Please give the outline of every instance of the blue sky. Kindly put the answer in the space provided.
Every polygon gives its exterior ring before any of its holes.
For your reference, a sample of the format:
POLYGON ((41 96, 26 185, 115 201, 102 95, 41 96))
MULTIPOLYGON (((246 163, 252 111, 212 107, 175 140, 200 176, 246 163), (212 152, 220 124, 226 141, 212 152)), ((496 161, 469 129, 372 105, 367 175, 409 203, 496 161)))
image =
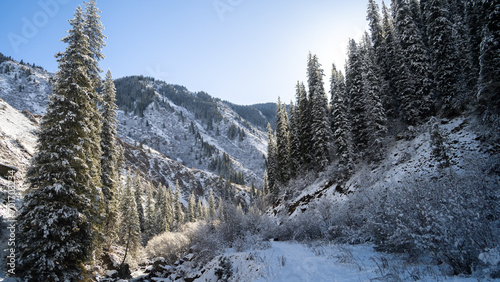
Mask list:
MULTIPOLYGON (((367 29, 366 12, 367 0, 344 1, 340 0, 149 0, 142 1, 130 0, 112 1, 98 0, 97 5, 102 12, 102 21, 105 27, 107 45, 103 51, 106 58, 101 63, 101 69, 110 69, 115 78, 140 74, 154 77, 171 83, 183 85, 193 91, 205 91, 213 96, 239 104, 250 104, 277 101, 278 96, 287 103, 294 98, 296 80, 306 81, 306 62, 309 51, 318 55, 325 71, 325 87, 333 63, 342 68, 345 61, 346 48, 349 38, 360 39, 363 32, 367 29)), ((37 64, 51 71, 58 70, 54 54, 65 49, 66 45, 60 42, 70 27, 67 21, 72 18, 75 10, 84 1, 64 0, 0 0, 0 52, 13 58, 37 64)))

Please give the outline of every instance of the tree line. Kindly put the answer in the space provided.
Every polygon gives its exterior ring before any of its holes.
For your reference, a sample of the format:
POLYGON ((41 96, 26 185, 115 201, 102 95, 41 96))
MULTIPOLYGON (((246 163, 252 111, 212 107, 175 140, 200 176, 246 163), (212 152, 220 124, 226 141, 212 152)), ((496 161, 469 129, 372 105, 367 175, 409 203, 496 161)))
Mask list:
POLYGON ((333 161, 338 162, 339 178, 341 182, 351 174, 355 163, 361 161, 376 162, 382 158, 384 139, 388 133, 425 123, 433 116, 449 118, 465 113, 474 113, 487 124, 498 124, 498 114, 500 110, 500 86, 498 79, 500 72, 499 50, 500 32, 498 28, 500 19, 499 1, 493 0, 446 1, 442 0, 392 0, 389 8, 382 2, 382 10, 374 0, 369 0, 367 11, 370 33, 366 32, 360 42, 349 40, 345 74, 334 65, 330 75, 330 97, 329 102, 323 84, 324 72, 316 55, 309 54, 307 63, 308 87, 302 82, 297 82, 295 103, 291 103, 289 109, 278 99, 276 129, 268 128, 269 145, 265 188, 277 196, 280 184, 285 184, 299 173, 312 170, 320 171, 333 161))

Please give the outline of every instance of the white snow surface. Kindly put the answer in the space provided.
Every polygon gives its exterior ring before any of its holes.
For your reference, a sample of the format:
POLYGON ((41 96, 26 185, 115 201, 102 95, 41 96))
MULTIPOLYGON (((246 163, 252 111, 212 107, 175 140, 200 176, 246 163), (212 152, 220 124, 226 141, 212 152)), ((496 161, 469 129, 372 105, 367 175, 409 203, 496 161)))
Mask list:
MULTIPOLYGON (((442 276, 439 266, 430 266, 423 261, 415 261, 411 262, 401 255, 393 255, 376 252, 370 245, 340 245, 313 243, 306 245, 294 242, 268 242, 268 248, 239 252, 229 249, 223 254, 215 258, 197 273, 201 276, 194 281, 218 281, 216 270, 220 268, 221 259, 225 258, 231 262, 232 273, 228 281, 253 281, 257 282, 274 281, 286 282, 327 281, 456 281, 477 281, 477 279, 462 277, 454 277, 442 276)), ((171 281, 170 278, 153 278, 153 281, 171 281)), ((188 268, 180 272, 189 273, 188 268)))

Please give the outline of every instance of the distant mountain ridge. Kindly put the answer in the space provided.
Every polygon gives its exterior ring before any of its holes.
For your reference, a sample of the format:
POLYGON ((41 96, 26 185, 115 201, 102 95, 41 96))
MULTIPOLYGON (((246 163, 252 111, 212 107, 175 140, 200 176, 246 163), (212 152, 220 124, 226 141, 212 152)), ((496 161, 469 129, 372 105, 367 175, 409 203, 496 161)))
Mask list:
MULTIPOLYGON (((118 120, 118 136, 133 146, 152 148, 174 160, 181 162, 185 166, 212 172, 236 183, 261 186, 264 173, 265 157, 267 153, 267 137, 264 130, 268 122, 274 123, 272 119, 276 107, 273 103, 250 106, 240 106, 214 98, 204 92, 191 92, 183 86, 174 85, 143 76, 130 76, 115 80, 117 90, 118 120)), ((36 115, 43 115, 52 90, 51 81, 54 75, 40 67, 16 61, 1 55, 0 66, 0 97, 19 111, 26 110, 36 115)))

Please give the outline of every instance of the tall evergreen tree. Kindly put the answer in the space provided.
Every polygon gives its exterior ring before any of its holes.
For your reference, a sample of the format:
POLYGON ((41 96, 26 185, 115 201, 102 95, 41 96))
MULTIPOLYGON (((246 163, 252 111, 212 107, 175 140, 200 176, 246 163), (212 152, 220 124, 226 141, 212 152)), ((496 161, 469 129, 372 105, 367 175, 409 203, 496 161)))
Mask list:
POLYGON ((184 224, 185 218, 184 213, 182 208, 181 195, 180 189, 178 181, 176 181, 175 192, 175 208, 174 206, 175 212, 175 219, 177 227, 178 228, 179 228, 184 224))
POLYGON ((367 13, 367 19, 369 23, 371 35, 371 39, 376 53, 377 53, 381 50, 377 50, 382 47, 384 39, 383 36, 383 29, 382 27, 378 4, 373 0, 369 0, 368 8, 367 13))
POLYGON ((105 41, 106 37, 103 33, 104 27, 101 22, 100 18, 101 18, 100 14, 101 12, 96 5, 96 0, 91 0, 85 3, 85 23, 84 34, 88 37, 89 47, 91 55, 94 60, 93 64, 88 65, 89 70, 88 71, 89 76, 92 81, 94 88, 98 88, 101 83, 101 79, 100 72, 102 71, 97 63, 105 57, 102 53, 102 48, 106 46, 105 41))
POLYGON ((287 183, 290 178, 290 143, 289 124, 289 120, 286 108, 284 104, 282 104, 280 98, 278 98, 277 108, 276 135, 276 151, 278 174, 278 181, 281 183, 287 183))
POLYGON ((363 132, 363 128, 365 124, 363 93, 364 93, 363 74, 363 58, 361 50, 356 42, 351 39, 348 48, 348 58, 346 66, 346 91, 349 103, 348 110, 349 108, 349 116, 351 120, 353 142, 355 145, 356 152, 366 147, 366 140, 364 140, 363 132))
POLYGON ((155 224, 155 234, 160 234, 167 231, 170 231, 170 222, 173 221, 169 217, 170 215, 168 211, 170 203, 168 202, 167 195, 167 189, 164 185, 160 185, 156 194, 154 209, 155 219, 154 218, 155 224))
POLYGON ((426 0, 422 6, 423 15, 430 52, 431 64, 434 80, 434 90, 438 100, 438 108, 442 109, 446 114, 457 112, 460 107, 456 100, 458 94, 461 90, 459 87, 460 69, 463 67, 459 64, 460 60, 457 47, 457 43, 454 39, 455 34, 451 16, 449 4, 447 0, 426 0))
POLYGON ((416 11, 410 10, 411 6, 407 1, 401 0, 392 0, 395 29, 398 43, 399 43, 400 58, 399 68, 402 78, 398 87, 398 94, 401 107, 401 115, 404 121, 410 124, 415 124, 423 120, 423 117, 427 115, 431 109, 432 104, 430 99, 431 83, 429 78, 430 72, 428 53, 423 40, 422 33, 414 19, 416 11))
POLYGON ((188 221, 191 222, 195 222, 197 218, 196 209, 196 199, 194 193, 191 193, 188 203, 188 221))
POLYGON ((279 169, 278 164, 277 153, 276 138, 274 133, 269 122, 267 127, 268 131, 268 147, 267 168, 268 184, 269 192, 273 194, 273 195, 277 195, 277 187, 279 180, 279 169))
POLYGON ((142 232, 144 232, 145 228, 145 217, 143 204, 142 195, 143 197, 143 192, 142 179, 139 173, 139 171, 136 171, 133 181, 133 191, 134 193, 137 210, 140 226, 141 233, 142 232))
POLYGON ((469 0, 465 2, 465 20, 467 28, 466 38, 468 38, 467 43, 468 48, 469 52, 468 58, 471 69, 469 76, 470 84, 472 84, 473 93, 476 93, 478 84, 480 67, 479 59, 480 57, 480 48, 482 40, 482 33, 486 16, 486 11, 483 10, 481 0, 469 0))
POLYGON ((153 237, 155 234, 155 216, 154 209, 153 192, 153 188, 154 188, 153 184, 149 182, 146 186, 146 190, 145 213, 145 230, 144 234, 146 238, 146 241, 153 237))
POLYGON ((298 109, 292 102, 290 105, 290 124, 289 128, 290 142, 290 175, 292 178, 296 176, 298 171, 299 171, 302 164, 302 159, 300 137, 300 133, 298 124, 299 116, 298 109))
POLYGON ((103 198, 100 188, 100 158, 101 154, 99 130, 90 119, 98 115, 97 106, 91 98, 92 82, 88 76, 88 66, 95 64, 84 30, 85 26, 82 9, 78 7, 73 18, 70 22, 71 26, 69 33, 62 41, 68 44, 65 52, 57 54, 59 66, 47 111, 41 122, 37 150, 27 174, 30 187, 18 216, 19 231, 18 246, 20 251, 18 260, 20 273, 25 279, 36 279, 45 281, 58 280, 80 280, 84 271, 83 264, 89 262, 94 252, 98 250, 101 237, 100 231, 103 223, 103 203, 98 200, 103 198))
POLYGON ((345 179, 348 175, 352 173, 354 159, 353 156, 353 148, 351 132, 351 126, 349 116, 349 103, 346 91, 345 80, 342 72, 337 70, 335 64, 332 65, 332 73, 330 81, 331 85, 330 94, 331 92, 331 108, 332 130, 333 134, 332 136, 336 151, 334 152, 339 160, 339 170, 341 174, 341 178, 345 179))
POLYGON ((102 114, 101 143, 102 152, 101 165, 101 172, 102 190, 106 211, 106 215, 104 231, 108 249, 109 245, 116 236, 116 227, 118 211, 117 189, 118 181, 118 174, 117 170, 118 166, 117 159, 118 156, 116 140, 116 129, 117 125, 116 112, 117 107, 115 103, 115 87, 111 73, 108 69, 103 88, 103 101, 101 109, 102 114))
POLYGON ((171 188, 167 186, 165 195, 166 197, 166 202, 165 211, 164 215, 166 220, 167 226, 169 229, 166 231, 171 231, 174 229, 176 222, 176 213, 175 204, 176 200, 174 196, 174 194, 171 188))
MULTIPOLYGON (((297 103, 298 127, 300 139, 301 157, 301 166, 307 165, 311 162, 311 158, 309 149, 311 148, 311 124, 310 107, 306 89, 304 84, 300 82, 297 82, 297 103)), ((270 177, 272 176, 268 175, 270 177)))
POLYGON ((389 10, 386 6, 384 2, 382 2, 382 10, 383 18, 382 22, 383 38, 384 39, 381 52, 379 52, 380 57, 380 67, 381 67, 384 80, 384 84, 382 90, 384 94, 381 98, 388 118, 393 119, 398 119, 400 114, 398 102, 399 98, 396 94, 398 91, 398 86, 401 84, 402 76, 397 66, 401 60, 400 58, 399 45, 396 40, 392 17, 389 10))
POLYGON ((209 206, 209 212, 208 214, 209 218, 214 219, 216 215, 216 208, 215 197, 214 197, 212 189, 210 189, 209 194, 208 204, 209 206))
POLYGON ((363 56, 363 75, 362 73, 364 94, 363 100, 364 106, 364 126, 362 134, 367 143, 366 154, 371 160, 378 160, 381 158, 382 148, 382 139, 385 135, 387 131, 387 121, 384 108, 380 98, 382 89, 381 84, 380 69, 376 61, 375 51, 371 44, 369 36, 366 32, 362 44, 364 49, 363 56))
POLYGON ((323 78, 324 74, 318 59, 316 55, 309 54, 308 67, 308 72, 309 95, 311 119, 311 139, 312 145, 311 147, 313 164, 323 170, 328 164, 330 160, 329 144, 331 133, 328 114, 328 100, 324 88, 323 78))
POLYGON ((500 111, 500 48, 500 28, 500 0, 485 0, 483 3, 483 9, 486 15, 485 23, 482 32, 482 41, 480 45, 480 56, 479 58, 480 70, 478 86, 478 98, 482 112, 489 116, 496 116, 496 120, 500 111))
POLYGON ((196 203, 196 218, 199 219, 205 219, 204 213, 204 209, 203 205, 202 200, 201 198, 197 198, 196 203))
POLYGON ((137 209, 136 200, 134 189, 134 181, 129 173, 127 177, 120 200, 120 207, 121 219, 119 227, 119 234, 120 240, 125 247, 125 252, 122 264, 126 259, 129 253, 132 257, 136 256, 140 246, 140 242, 141 234, 139 218, 137 209))

